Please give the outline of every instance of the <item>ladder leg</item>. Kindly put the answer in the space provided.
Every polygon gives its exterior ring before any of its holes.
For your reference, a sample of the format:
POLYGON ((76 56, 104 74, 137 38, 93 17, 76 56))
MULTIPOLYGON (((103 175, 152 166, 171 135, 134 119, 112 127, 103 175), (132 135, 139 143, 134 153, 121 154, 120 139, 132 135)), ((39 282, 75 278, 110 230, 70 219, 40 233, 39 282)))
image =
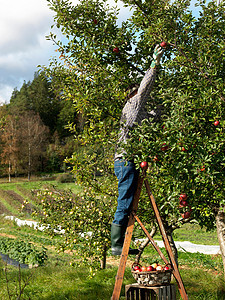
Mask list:
POLYGON ((154 195, 153 197, 147 178, 146 180, 146 177, 144 181, 147 192, 152 204, 153 209, 155 214, 156 219, 159 226, 160 230, 164 243, 166 250, 170 259, 171 263, 173 267, 173 274, 177 282, 180 293, 183 300, 188 300, 188 297, 182 280, 173 254, 167 235, 157 206, 155 200, 154 195))
POLYGON ((138 207, 138 203, 144 179, 142 175, 138 177, 138 182, 137 189, 135 193, 132 205, 131 213, 130 214, 127 228, 123 247, 121 255, 115 283, 114 290, 112 295, 111 300, 119 300, 122 285, 127 259, 133 231, 134 223, 135 223, 134 212, 136 212, 138 207))

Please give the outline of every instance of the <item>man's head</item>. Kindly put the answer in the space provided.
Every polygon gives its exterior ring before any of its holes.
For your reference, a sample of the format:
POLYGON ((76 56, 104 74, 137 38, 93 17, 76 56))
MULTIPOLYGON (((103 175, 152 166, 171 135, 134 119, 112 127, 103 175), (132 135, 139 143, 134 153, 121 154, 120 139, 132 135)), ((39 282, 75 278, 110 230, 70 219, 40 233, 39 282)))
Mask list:
POLYGON ((139 87, 139 84, 135 83, 131 84, 126 90, 127 94, 128 92, 127 97, 128 99, 134 97, 132 96, 136 95, 139 87))

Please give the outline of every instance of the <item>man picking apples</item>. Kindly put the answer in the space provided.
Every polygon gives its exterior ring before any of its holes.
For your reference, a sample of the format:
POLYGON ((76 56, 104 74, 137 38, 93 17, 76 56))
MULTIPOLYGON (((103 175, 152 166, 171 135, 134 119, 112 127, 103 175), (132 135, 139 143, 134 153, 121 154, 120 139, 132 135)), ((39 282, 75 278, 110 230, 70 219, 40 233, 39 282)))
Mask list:
MULTIPOLYGON (((118 190, 117 209, 111 227, 111 243, 112 255, 121 255, 126 230, 132 202, 137 187, 138 173, 133 162, 125 160, 124 157, 125 151, 121 147, 122 144, 127 142, 129 136, 129 132, 136 122, 139 124, 145 119, 152 117, 156 118, 160 116, 160 111, 156 110, 149 112, 146 109, 146 105, 156 77, 157 69, 164 51, 158 44, 154 49, 153 60, 149 68, 146 72, 139 86, 135 85, 132 86, 128 95, 128 99, 122 111, 121 121, 120 119, 121 126, 117 146, 117 150, 115 154, 114 170, 118 180, 118 190)), ((138 249, 130 249, 128 254, 138 254, 138 249)))

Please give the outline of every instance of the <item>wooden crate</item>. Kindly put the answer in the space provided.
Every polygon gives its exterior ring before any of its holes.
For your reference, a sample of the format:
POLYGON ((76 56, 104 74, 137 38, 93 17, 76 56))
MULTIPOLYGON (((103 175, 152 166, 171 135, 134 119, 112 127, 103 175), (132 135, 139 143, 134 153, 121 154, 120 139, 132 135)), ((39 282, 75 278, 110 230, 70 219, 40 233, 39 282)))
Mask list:
POLYGON ((175 285, 171 284, 158 286, 144 286, 136 283, 134 284, 127 285, 126 284, 125 289, 126 300, 176 300, 176 289, 175 285))

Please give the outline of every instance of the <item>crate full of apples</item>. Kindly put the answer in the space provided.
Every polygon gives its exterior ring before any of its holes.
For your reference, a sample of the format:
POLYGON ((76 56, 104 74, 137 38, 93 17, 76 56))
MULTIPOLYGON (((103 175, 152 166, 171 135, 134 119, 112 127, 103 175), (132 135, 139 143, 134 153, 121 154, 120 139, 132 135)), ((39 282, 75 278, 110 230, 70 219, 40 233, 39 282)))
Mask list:
POLYGON ((172 281, 171 280, 172 269, 170 265, 167 265, 163 266, 157 263, 154 263, 148 266, 143 266, 139 264, 135 263, 133 263, 131 271, 133 276, 137 282, 139 284, 147 286, 155 286, 164 284, 168 284, 172 281))

